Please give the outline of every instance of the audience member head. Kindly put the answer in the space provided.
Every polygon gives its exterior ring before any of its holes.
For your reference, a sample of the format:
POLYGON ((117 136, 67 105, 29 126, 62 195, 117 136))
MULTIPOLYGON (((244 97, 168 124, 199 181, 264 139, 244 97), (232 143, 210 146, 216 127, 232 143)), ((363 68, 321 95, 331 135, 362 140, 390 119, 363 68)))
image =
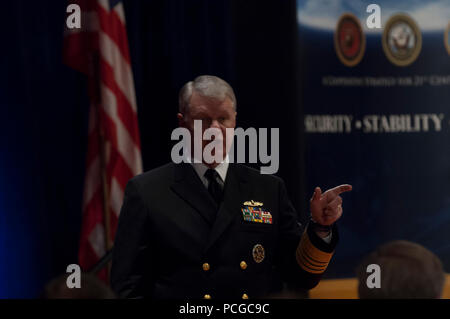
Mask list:
POLYGON ((445 275, 441 261, 436 255, 424 247, 418 244, 406 241, 394 241, 385 244, 379 247, 373 252, 366 257, 357 269, 357 276, 359 281, 358 294, 361 299, 381 299, 400 298, 404 299, 415 298, 433 299, 441 298, 445 279, 445 275), (367 278, 372 274, 367 272, 367 267, 372 264, 380 265, 380 288, 369 288, 367 284, 367 278))
POLYGON ((81 288, 68 288, 67 283, 68 274, 62 275, 49 282, 45 287, 41 297, 45 299, 116 299, 115 295, 109 287, 94 275, 86 273, 81 273, 81 288))

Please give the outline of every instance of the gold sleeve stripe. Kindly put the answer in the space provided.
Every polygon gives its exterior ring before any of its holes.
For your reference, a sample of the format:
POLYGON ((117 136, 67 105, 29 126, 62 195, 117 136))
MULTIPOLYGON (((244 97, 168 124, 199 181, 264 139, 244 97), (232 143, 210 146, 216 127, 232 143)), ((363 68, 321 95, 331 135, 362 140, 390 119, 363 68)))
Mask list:
POLYGON ((302 257, 310 264, 315 267, 320 268, 326 267, 328 264, 328 262, 317 262, 310 257, 302 248, 300 248, 300 252, 302 257))
POLYGON ((319 274, 323 273, 326 269, 328 267, 316 267, 307 262, 301 254, 297 254, 297 261, 301 268, 310 273, 319 274))
POLYGON ((307 251, 305 251, 305 247, 303 246, 299 246, 303 255, 304 253, 312 263, 315 263, 319 265, 317 266, 322 266, 319 264, 328 264, 328 261, 319 261, 313 258, 309 255, 307 251))
POLYGON ((305 231, 302 236, 301 243, 300 241, 300 246, 307 252, 309 256, 318 262, 324 262, 328 263, 331 259, 333 253, 331 253, 325 252, 317 248, 312 244, 306 231, 305 231))
POLYGON ((310 273, 319 274, 323 273, 326 269, 331 258, 334 253, 328 253, 321 250, 315 247, 311 242, 308 236, 306 230, 302 236, 301 240, 297 248, 296 255, 297 261, 301 268, 310 273))

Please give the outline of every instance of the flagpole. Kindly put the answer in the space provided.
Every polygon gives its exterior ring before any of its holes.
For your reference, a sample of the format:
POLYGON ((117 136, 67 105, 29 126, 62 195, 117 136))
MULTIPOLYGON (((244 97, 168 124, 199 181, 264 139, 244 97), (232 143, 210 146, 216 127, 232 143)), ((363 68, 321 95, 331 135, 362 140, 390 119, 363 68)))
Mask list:
MULTIPOLYGON (((90 57, 90 69, 93 79, 98 79, 94 83, 92 94, 94 101, 98 131, 99 145, 100 167, 99 171, 102 190, 102 206, 104 230, 104 242, 105 254, 112 248, 111 235, 110 211, 109 200, 109 192, 107 176, 106 172, 107 166, 105 137, 104 132, 104 122, 102 121, 101 110, 101 104, 103 101, 101 91, 100 79, 101 79, 99 70, 100 64, 98 54, 90 57)), ((107 272, 109 277, 109 266, 107 272)))
POLYGON ((100 144, 99 142, 100 148, 100 169, 102 189, 103 209, 103 217, 105 233, 105 252, 109 251, 112 245, 111 240, 110 214, 108 184, 107 180, 106 167, 106 148, 104 135, 102 127, 100 127, 99 134, 100 144))
MULTIPOLYGON (((109 252, 112 246, 111 237, 110 208, 109 201, 109 190, 106 171, 107 167, 106 156, 106 145, 105 141, 104 132, 103 121, 101 120, 100 109, 100 104, 97 104, 97 111, 99 131, 99 140, 100 168, 100 177, 102 189, 102 200, 104 231, 105 229, 104 236, 105 253, 109 252)), ((111 263, 109 262, 106 269, 108 279, 110 274, 111 263)))
MULTIPOLYGON (((99 176, 101 184, 102 194, 102 208, 104 232, 104 248, 106 254, 111 248, 111 240, 110 217, 108 183, 106 171, 107 162, 106 155, 106 146, 104 132, 104 122, 102 121, 101 110, 101 105, 103 101, 101 91, 100 61, 100 57, 96 54, 89 57, 90 74, 92 75, 91 79, 95 79, 90 87, 93 100, 93 106, 95 107, 96 117, 96 123, 98 131, 99 158, 100 162, 99 169, 99 176)), ((110 262, 106 268, 107 278, 109 278, 110 270, 110 262)))

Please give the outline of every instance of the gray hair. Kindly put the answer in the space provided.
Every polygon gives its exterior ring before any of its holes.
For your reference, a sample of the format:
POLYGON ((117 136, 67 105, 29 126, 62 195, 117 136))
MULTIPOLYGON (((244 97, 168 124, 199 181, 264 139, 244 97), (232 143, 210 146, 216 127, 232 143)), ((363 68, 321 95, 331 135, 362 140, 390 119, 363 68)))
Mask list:
POLYGON ((209 75, 202 75, 197 77, 192 81, 187 82, 181 89, 179 93, 179 112, 183 114, 186 112, 189 106, 190 99, 194 90, 202 96, 208 97, 215 98, 222 101, 227 97, 231 99, 233 107, 236 112, 236 98, 233 90, 231 86, 225 81, 218 77, 209 75))

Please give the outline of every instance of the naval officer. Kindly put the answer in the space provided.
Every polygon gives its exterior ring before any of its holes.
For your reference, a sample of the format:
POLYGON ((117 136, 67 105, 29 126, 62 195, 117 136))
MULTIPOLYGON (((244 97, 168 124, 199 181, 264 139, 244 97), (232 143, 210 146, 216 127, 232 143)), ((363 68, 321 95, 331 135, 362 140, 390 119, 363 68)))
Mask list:
MULTIPOLYGON (((123 298, 174 298, 178 299, 197 298, 261 298, 278 292, 286 285, 310 289, 316 286, 328 266, 338 241, 336 222, 342 215, 342 198, 338 195, 351 189, 351 185, 341 185, 323 193, 317 186, 310 202, 311 219, 307 225, 301 225, 281 179, 271 175, 265 175, 244 165, 231 163, 223 159, 212 163, 170 163, 137 176, 128 182, 115 239, 111 275, 111 284, 114 291, 123 298)), ((194 137, 194 120, 201 120, 203 130, 211 127, 219 130, 226 136, 225 129, 236 127, 236 99, 232 87, 220 78, 213 76, 200 76, 183 86, 179 95, 179 126, 188 129, 194 137)), ((223 138, 223 157, 227 154, 230 144, 223 138)))

